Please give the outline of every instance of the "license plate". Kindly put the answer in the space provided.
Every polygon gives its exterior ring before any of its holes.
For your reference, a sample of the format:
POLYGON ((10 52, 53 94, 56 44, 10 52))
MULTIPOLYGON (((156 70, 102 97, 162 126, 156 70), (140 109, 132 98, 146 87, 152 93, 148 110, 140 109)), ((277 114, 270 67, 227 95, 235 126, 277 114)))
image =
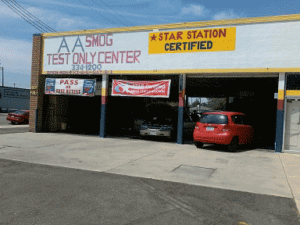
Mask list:
POLYGON ((209 131, 214 131, 214 127, 207 127, 206 130, 209 131))
POLYGON ((156 131, 150 131, 150 135, 156 135, 156 131))

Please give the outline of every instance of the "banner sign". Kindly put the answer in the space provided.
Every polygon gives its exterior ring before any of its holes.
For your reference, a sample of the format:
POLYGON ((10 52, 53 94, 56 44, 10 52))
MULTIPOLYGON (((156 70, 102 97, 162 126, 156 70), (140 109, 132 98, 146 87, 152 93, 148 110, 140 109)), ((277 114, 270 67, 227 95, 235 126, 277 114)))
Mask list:
POLYGON ((45 87, 45 94, 60 95, 64 95, 83 96, 95 96, 96 79, 71 79, 67 78, 57 79, 46 78, 45 87))
POLYGON ((128 96, 149 97, 155 97, 168 98, 170 93, 170 86, 171 80, 146 81, 139 81, 117 80, 113 80, 112 91, 111 95, 114 96, 128 96))
POLYGON ((227 51, 231 51, 235 50, 236 31, 236 27, 229 28, 216 28, 212 29, 190 30, 176 31, 149 33, 149 54, 174 53, 206 52, 227 51))

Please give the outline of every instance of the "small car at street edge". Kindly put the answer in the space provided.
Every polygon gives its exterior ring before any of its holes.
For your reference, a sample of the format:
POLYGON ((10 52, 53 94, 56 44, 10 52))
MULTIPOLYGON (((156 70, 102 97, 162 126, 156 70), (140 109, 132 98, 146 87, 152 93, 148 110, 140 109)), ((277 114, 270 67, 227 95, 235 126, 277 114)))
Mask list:
POLYGON ((231 112, 222 111, 218 112, 209 112, 203 113, 202 117, 196 123, 195 128, 193 133, 193 137, 196 147, 201 148, 203 147, 203 144, 207 143, 227 145, 230 151, 235 151, 240 144, 252 144, 254 137, 254 130, 252 126, 248 124, 246 116, 242 113, 238 112, 231 112))
POLYGON ((16 124, 23 123, 28 124, 29 122, 29 110, 18 110, 14 112, 8 114, 6 119, 12 123, 12 124, 16 124))

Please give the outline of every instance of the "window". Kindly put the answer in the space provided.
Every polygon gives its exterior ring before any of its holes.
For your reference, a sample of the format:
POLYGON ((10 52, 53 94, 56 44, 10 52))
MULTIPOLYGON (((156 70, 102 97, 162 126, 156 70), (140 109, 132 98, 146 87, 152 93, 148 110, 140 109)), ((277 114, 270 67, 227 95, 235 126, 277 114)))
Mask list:
POLYGON ((247 119, 244 115, 235 115, 233 116, 232 117, 232 121, 236 124, 242 125, 246 125, 248 124, 247 119))
POLYGON ((204 115, 200 118, 200 122, 203 123, 222 124, 228 124, 228 119, 227 115, 219 114, 202 114, 204 115))

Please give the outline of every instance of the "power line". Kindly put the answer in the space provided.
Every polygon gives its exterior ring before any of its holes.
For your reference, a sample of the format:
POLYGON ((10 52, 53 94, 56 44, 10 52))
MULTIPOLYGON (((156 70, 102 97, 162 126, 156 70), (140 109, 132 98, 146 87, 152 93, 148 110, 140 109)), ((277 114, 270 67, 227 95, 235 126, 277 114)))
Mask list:
MULTIPOLYGON (((116 19, 122 23, 124 24, 124 22, 128 23, 124 25, 128 25, 128 24, 132 26, 134 26, 133 24, 129 22, 129 21, 119 14, 118 14, 124 21, 121 20, 117 18, 114 19, 116 19)), ((109 8, 114 12, 113 8, 109 5, 101 0, 99 0, 100 2, 109 8)), ((99 5, 96 1, 92 0, 91 1, 93 2, 97 5, 101 7, 101 5, 99 5)), ((112 16, 113 14, 108 11, 106 12, 110 13, 112 16)))
POLYGON ((33 26, 41 32, 43 33, 47 30, 45 30, 39 26, 34 23, 35 22, 30 21, 25 17, 18 11, 8 3, 3 0, 1 1, 8 6, 10 8, 24 20, 33 26))
POLYGON ((42 22, 37 18, 35 17, 25 9, 18 4, 14 1, 16 3, 14 3, 11 1, 6 0, 2 0, 3 3, 5 4, 17 14, 24 20, 43 33, 46 32, 55 32, 55 30, 51 28, 42 22))
POLYGON ((55 30, 50 27, 46 24, 44 23, 29 12, 27 10, 14 0, 10 0, 12 1, 16 4, 15 5, 21 9, 23 9, 26 13, 28 15, 32 18, 39 22, 40 24, 44 26, 49 30, 53 32, 57 32, 55 30))
MULTIPOLYGON (((106 17, 101 14, 97 12, 97 14, 98 14, 104 19, 108 21, 109 21, 109 22, 114 24, 115 22, 106 17)), ((79 0, 81 3, 85 5, 86 3, 80 0, 79 0)), ((86 6, 90 8, 91 9, 95 9, 89 6, 86 6)))

